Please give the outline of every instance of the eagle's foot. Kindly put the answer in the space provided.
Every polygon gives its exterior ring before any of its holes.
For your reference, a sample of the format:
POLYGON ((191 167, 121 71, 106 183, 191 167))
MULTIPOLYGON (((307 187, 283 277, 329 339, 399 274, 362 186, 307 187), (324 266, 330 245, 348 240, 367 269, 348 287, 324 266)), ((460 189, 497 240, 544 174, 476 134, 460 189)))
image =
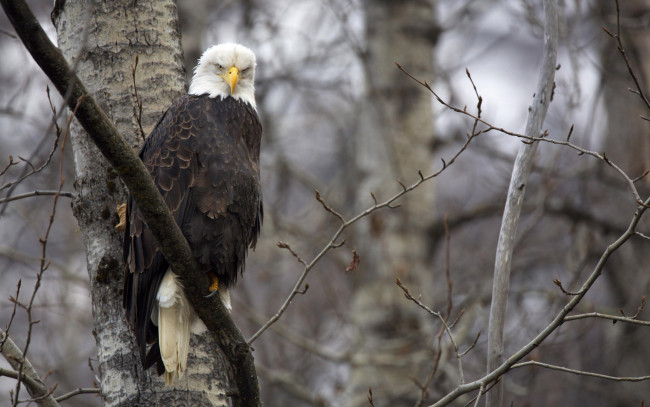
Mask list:
POLYGON ((126 215, 127 205, 126 203, 122 203, 118 205, 117 204, 116 210, 119 217, 119 223, 115 226, 115 230, 120 231, 124 231, 126 227, 126 215))
POLYGON ((218 278, 215 274, 211 273, 210 272, 210 277, 212 281, 212 283, 209 288, 209 289, 211 292, 215 292, 218 290, 219 286, 219 282, 218 278))
POLYGON ((204 298, 209 298, 214 296, 217 292, 219 287, 219 282, 218 278, 214 273, 210 272, 209 275, 212 282, 209 288, 210 294, 209 294, 204 298))

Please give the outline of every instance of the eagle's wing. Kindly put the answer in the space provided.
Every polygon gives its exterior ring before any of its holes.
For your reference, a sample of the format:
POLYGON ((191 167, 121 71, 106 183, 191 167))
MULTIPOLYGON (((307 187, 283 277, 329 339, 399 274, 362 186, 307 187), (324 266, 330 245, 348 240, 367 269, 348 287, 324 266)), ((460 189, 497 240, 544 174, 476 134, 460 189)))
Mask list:
MULTIPOLYGON (((242 271, 247 247, 255 244, 261 223, 261 192, 259 182, 259 150, 261 127, 255 111, 231 98, 221 100, 194 96, 187 96, 180 99, 165 113, 141 149, 140 156, 151 175, 171 213, 185 235, 199 265, 207 271, 213 271, 227 288, 235 282, 238 272, 242 271)), ((157 246, 131 195, 128 201, 124 248, 124 261, 127 266, 123 299, 128 319, 134 328, 144 367, 160 361, 160 353, 156 344, 146 356, 147 345, 156 343, 158 331, 150 319, 155 307, 158 287, 169 266, 157 246)))
POLYGON ((197 213, 185 218, 181 226, 199 264, 218 276, 220 285, 229 288, 235 284, 238 274, 243 271, 247 249, 255 246, 260 230, 263 214, 259 170, 259 150, 262 129, 256 113, 250 106, 230 98, 211 102, 209 113, 206 118, 208 128, 226 127, 211 137, 200 138, 198 152, 199 174, 192 192, 192 200, 197 213))
MULTIPOLYGON (((189 191, 196 181, 198 164, 189 141, 196 130, 192 125, 188 108, 188 98, 182 98, 167 110, 143 145, 139 155, 148 170, 177 223, 185 216, 190 198, 189 191)), ((157 246, 151 233, 145 223, 132 195, 130 195, 127 204, 127 221, 125 233, 123 254, 127 270, 125 277, 123 301, 129 322, 133 325, 143 364, 145 360, 147 344, 153 343, 157 338, 157 330, 151 320, 151 314, 154 308, 157 290, 168 267, 168 263, 157 246)))

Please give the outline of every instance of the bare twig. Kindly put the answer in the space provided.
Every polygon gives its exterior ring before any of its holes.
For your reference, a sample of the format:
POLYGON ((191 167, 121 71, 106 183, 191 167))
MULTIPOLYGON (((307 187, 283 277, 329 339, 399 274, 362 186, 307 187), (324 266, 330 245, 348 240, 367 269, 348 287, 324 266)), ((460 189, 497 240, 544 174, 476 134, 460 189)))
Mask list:
POLYGON ((519 363, 513 365, 512 368, 518 368, 530 366, 542 367, 548 369, 574 374, 576 375, 592 377, 620 382, 638 382, 650 380, 650 376, 625 377, 621 377, 608 375, 585 371, 583 371, 545 363, 537 361, 527 361, 519 363))
POLYGON ((642 296, 640 304, 635 312, 635 314, 629 317, 626 315, 623 309, 620 309, 620 312, 623 317, 629 318, 633 320, 637 319, 641 312, 644 308, 646 304, 646 296, 642 296))
POLYGON ((18 305, 18 299, 20 294, 20 290, 22 285, 22 281, 23 280, 19 279, 17 284, 15 297, 10 297, 10 301, 13 303, 12 310, 9 320, 5 328, 5 332, 4 337, 0 341, 0 353, 2 352, 4 343, 9 337, 9 332, 14 319, 16 314, 16 310, 18 305))
POLYGON ((277 247, 288 250, 301 264, 306 265, 306 263, 291 247, 288 243, 281 241, 276 242, 277 247))
POLYGON ((56 401, 59 402, 66 400, 80 394, 97 394, 101 393, 101 389, 96 387, 92 387, 94 388, 78 388, 70 392, 57 397, 56 396, 56 401))
POLYGON ((615 0, 616 8, 616 33, 615 35, 609 30, 605 27, 602 27, 605 32, 609 35, 616 40, 618 50, 625 61, 628 72, 635 84, 636 89, 632 92, 639 96, 647 108, 650 109, 650 102, 646 96, 644 91, 644 87, 640 83, 633 69, 629 60, 626 52, 622 43, 620 32, 620 12, 619 1, 615 0))
POLYGON ((563 286, 560 280, 556 278, 556 279, 553 280, 553 283, 559 287, 563 294, 573 296, 573 295, 577 295, 580 293, 578 292, 574 292, 566 290, 563 286))
POLYGON ((6 172, 7 171, 12 167, 19 164, 19 162, 15 161, 14 162, 14 158, 11 154, 9 157, 9 162, 0 172, 0 176, 4 175, 6 172))
MULTIPOLYGON (((445 254, 445 273, 447 284, 447 301, 444 321, 437 335, 437 347, 435 351, 431 368, 424 382, 417 385, 420 389, 420 393, 414 407, 418 407, 422 406, 429 393, 429 387, 437 371, 442 353, 442 339, 447 329, 451 329, 456 322, 460 319, 464 312, 462 310, 451 324, 448 323, 453 307, 452 297, 453 289, 453 283, 450 274, 450 245, 451 238, 447 214, 443 218, 446 247, 445 254)), ((464 352, 460 354, 456 350, 456 354, 462 357, 474 347, 476 342, 464 352)))
MULTIPOLYGON (((51 99, 49 86, 47 86, 46 91, 53 117, 51 127, 46 131, 46 135, 49 135, 49 130, 53 127, 55 130, 55 139, 52 147, 45 161, 37 168, 32 165, 30 161, 31 159, 26 159, 19 157, 20 161, 24 162, 27 166, 23 170, 18 179, 7 183, 1 186, 0 190, 9 189, 6 193, 7 199, 11 195, 17 186, 25 180, 33 175, 39 173, 49 165, 55 152, 57 151, 57 147, 60 140, 61 132, 57 122, 64 109, 59 109, 58 113, 51 99)), ((2 206, 0 209, 0 216, 5 212, 6 204, 10 200, 6 200, 2 202, 2 206)), ((36 155, 45 139, 38 145, 36 149, 32 154, 32 158, 36 155)), ((11 164, 13 157, 10 156, 10 164, 3 170, 3 174, 8 169, 11 164)), ((66 95, 65 99, 70 95, 66 95)))
POLYGON ((372 390, 371 387, 369 387, 368 392, 368 400, 370 407, 375 407, 373 400, 372 390))
POLYGON ((598 318, 610 320, 614 322, 623 322, 633 324, 646 326, 650 326, 650 321, 645 321, 623 316, 619 316, 595 312, 587 313, 566 316, 564 319, 565 322, 573 321, 590 318, 598 318))
POLYGON ((139 97, 137 89, 136 80, 136 72, 138 64, 139 59, 136 53, 134 64, 132 67, 132 79, 134 92, 134 96, 136 101, 136 106, 133 107, 134 115, 139 128, 140 133, 142 140, 146 140, 146 135, 143 128, 142 123, 142 116, 143 106, 142 102, 139 97))
POLYGON ((485 389, 483 388, 486 386, 481 386, 479 389, 479 391, 475 399, 474 407, 477 407, 480 400, 482 394, 483 394, 485 389))
POLYGON ((325 210, 331 213, 338 218, 341 222, 341 223, 345 223, 345 220, 343 216, 333 209, 324 201, 319 192, 316 189, 315 194, 316 200, 322 205, 325 210))
POLYGON ((450 328, 446 320, 441 313, 432 310, 421 302, 420 300, 415 298, 410 294, 408 290, 401 282, 399 278, 396 278, 396 283, 402 290, 406 298, 413 302, 433 316, 440 320, 441 323, 450 340, 455 352, 457 360, 459 372, 460 382, 464 384, 464 377, 462 361, 462 355, 458 352, 459 348, 454 338, 450 328))
POLYGON ((60 197, 74 198, 78 195, 73 192, 62 191, 40 190, 36 190, 34 191, 18 195, 11 196, 6 198, 0 198, 0 203, 9 202, 22 199, 38 196, 49 196, 56 195, 60 197))

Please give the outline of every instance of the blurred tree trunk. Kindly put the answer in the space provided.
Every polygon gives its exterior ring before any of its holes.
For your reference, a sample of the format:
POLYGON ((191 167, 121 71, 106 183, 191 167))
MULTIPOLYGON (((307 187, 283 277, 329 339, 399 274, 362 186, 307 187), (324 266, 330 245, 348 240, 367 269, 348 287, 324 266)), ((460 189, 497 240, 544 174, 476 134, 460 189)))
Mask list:
MULTIPOLYGON (((365 208, 372 204, 371 191, 380 200, 399 191, 398 179, 408 185, 419 179, 418 170, 427 175, 431 171, 434 139, 431 96, 426 90, 411 80, 396 67, 395 61, 417 77, 432 81, 434 50, 438 35, 433 2, 417 0, 398 2, 383 0, 366 0, 364 4, 367 47, 364 60, 366 94, 362 101, 359 130, 355 143, 357 170, 360 181, 357 190, 357 206, 365 208)), ((431 329, 423 329, 425 316, 412 303, 408 303, 395 283, 395 277, 399 277, 416 294, 433 292, 432 267, 427 262, 428 247, 426 232, 434 217, 434 196, 432 183, 428 183, 410 194, 398 210, 381 210, 357 228, 355 244, 361 259, 351 313, 353 320, 363 336, 363 350, 389 357, 389 365, 384 370, 377 367, 360 367, 352 369, 351 396, 363 400, 371 386, 376 407, 417 400, 419 392, 409 377, 425 379, 422 367, 430 365, 430 354, 426 345, 431 338, 431 329)))
MULTIPOLYGON (((73 209, 84 238, 93 304, 94 332, 98 348, 99 375, 104 406, 148 406, 181 405, 204 406, 226 405, 227 366, 209 335, 191 337, 191 347, 200 357, 190 353, 186 375, 176 383, 176 389, 164 387, 153 369, 143 373, 132 332, 126 323, 122 306, 123 265, 122 260, 122 234, 114 230, 117 220, 115 205, 125 201, 125 190, 116 174, 75 120, 70 135, 74 154, 76 177, 75 186, 79 196, 73 203, 73 209)), ((52 15, 60 48, 77 74, 121 132, 137 151, 143 140, 143 134, 148 134, 166 108, 186 90, 186 83, 175 1, 137 1, 121 0, 109 2, 58 1, 52 15), (137 100, 142 103, 141 119, 137 100), (133 75, 135 69, 135 89, 133 75)))
MULTIPOLYGON (((636 88, 625 62, 617 48, 615 40, 608 37, 602 47, 603 98, 607 115, 607 122, 603 149, 611 160, 619 165, 633 179, 650 169, 650 123, 639 116, 650 117, 650 111, 638 95, 629 91, 636 88)), ((626 245, 609 262, 609 273, 605 273, 613 307, 629 310, 635 309, 641 301, 641 297, 647 295, 650 284, 647 274, 638 271, 650 269, 650 259, 647 253, 647 243, 638 240, 626 245)), ((650 98, 650 29, 647 23, 647 17, 650 13, 650 4, 645 0, 628 0, 620 2, 620 19, 621 39, 632 68, 646 96, 650 98)), ((632 324, 626 324, 617 329, 606 332, 609 346, 631 350, 615 358, 609 358, 606 363, 615 374, 627 375, 645 371, 650 357, 650 350, 647 346, 647 332, 632 324)), ((593 202, 600 202, 607 217, 619 220, 624 224, 626 218, 619 219, 623 202, 631 208, 633 204, 627 189, 617 192, 625 199, 601 201, 606 194, 600 189, 594 192, 593 202)), ((601 10, 602 22, 612 33, 616 32, 616 12, 613 2, 605 2, 601 10)), ((634 392, 621 391, 619 395, 620 405, 638 403, 638 398, 634 392)), ((646 176, 636 184, 643 198, 650 190, 650 177, 646 176)), ((596 174, 601 178, 608 175, 607 169, 603 168, 603 174, 596 174)), ((603 368, 600 362, 597 368, 603 368)))
POLYGON ((193 68, 197 63, 203 51, 203 36, 205 32, 209 15, 210 6, 212 2, 208 0, 186 0, 177 3, 179 19, 180 24, 183 30, 182 41, 183 49, 185 57, 185 65, 187 69, 186 75, 189 82, 193 74, 193 68))
MULTIPOLYGON (((607 137, 605 141, 605 150, 609 158, 618 163, 622 163, 622 168, 633 177, 641 175, 645 170, 650 169, 650 122, 641 119, 640 116, 649 117, 650 113, 639 97, 627 89, 636 89, 624 61, 615 44, 614 39, 605 42, 602 50, 603 74, 607 75, 608 80, 603 82, 604 92, 607 114, 607 137)), ((646 0, 628 0, 620 3, 621 9, 621 38, 637 78, 641 85, 649 98, 650 60, 650 30, 644 19, 650 12, 650 6, 646 0)), ((607 2, 603 15, 605 24, 613 33, 616 29, 616 14, 611 2, 607 2)), ((645 183, 649 182, 646 176, 645 183)))

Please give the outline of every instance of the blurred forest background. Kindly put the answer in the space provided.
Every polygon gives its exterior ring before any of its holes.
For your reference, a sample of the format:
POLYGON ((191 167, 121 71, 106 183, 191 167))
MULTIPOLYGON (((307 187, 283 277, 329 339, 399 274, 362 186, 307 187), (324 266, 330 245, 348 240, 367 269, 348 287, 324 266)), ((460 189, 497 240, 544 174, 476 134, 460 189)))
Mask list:
MULTIPOLYGON (((437 103, 430 93, 396 68, 395 61, 454 105, 474 111, 477 100, 465 71, 467 67, 483 99, 483 118, 497 126, 522 134, 537 79, 543 41, 543 10, 538 0, 440 0, 436 1, 330 0, 227 1, 185 0, 178 3, 188 79, 203 49, 220 42, 239 41, 257 53, 257 101, 264 128, 261 162, 265 209, 262 237, 248 261, 246 274, 233 293, 233 316, 248 338, 284 303, 303 267, 294 257, 275 243, 283 241, 308 262, 327 245, 340 222, 314 198, 315 189, 330 207, 348 219, 374 204, 400 191, 399 179, 408 185, 440 168, 463 144, 473 122, 437 103)), ((259 337, 253 345, 265 406, 367 406, 369 387, 376 406, 410 406, 434 401, 458 385, 460 376, 456 356, 437 319, 407 300, 395 282, 396 276, 420 301, 454 320, 464 310, 453 331, 462 352, 482 333, 474 348, 463 357, 463 374, 466 381, 484 375, 488 319, 496 243, 512 165, 520 141, 492 131, 477 138, 448 170, 400 199, 401 207, 376 211, 344 232, 345 244, 320 260, 308 276, 306 293, 297 296, 279 322, 259 337), (361 262, 346 271, 355 250, 361 262)), ((506 329, 506 357, 544 328, 568 298, 553 282, 557 277, 569 291, 582 282, 608 244, 626 229, 637 205, 623 178, 601 161, 555 145, 541 143, 531 177, 516 246, 506 329)), ((73 194, 74 164, 69 149, 61 163, 58 153, 48 158, 54 146, 52 115, 46 91, 48 83, 2 14, 0 18, 0 169, 7 167, 0 180, 0 327, 8 325, 19 279, 22 300, 31 294, 42 254, 39 239, 44 235, 52 209, 52 196, 6 201, 5 197, 58 188, 60 168, 66 180, 63 190, 73 194)), ((601 152, 635 178, 650 168, 650 124, 639 117, 650 115, 630 88, 634 86, 614 41, 601 27, 616 31, 614 2, 565 0, 561 3, 559 66, 554 97, 544 126, 553 138, 564 140, 573 124, 572 143, 601 152)), ((48 267, 36 297, 28 357, 50 386, 58 382, 56 394, 94 385, 96 352, 84 247, 67 197, 60 197, 47 246, 48 267)), ((616 376, 650 375, 649 327, 586 318, 566 323, 530 356, 536 361, 616 376)), ((650 402, 648 383, 617 382, 525 366, 507 374, 506 405, 525 406, 567 405, 628 406, 650 402)), ((612 257, 602 277, 580 306, 580 310, 633 315, 650 288, 650 253, 647 240, 634 239, 612 257)), ((631 64, 644 89, 650 91, 650 5, 646 0, 625 0, 621 1, 620 32, 631 64)), ((51 1, 28 2, 52 38, 57 38, 50 20, 51 1)), ((29 323, 19 308, 11 325, 11 337, 24 347, 29 323)), ((64 402, 66 406, 101 406, 97 395, 80 395, 64 402)), ((15 380, 0 376, 0 405, 7 405, 15 380)), ((649 193, 650 177, 636 183, 641 192, 649 193)), ((53 105, 60 106, 60 97, 52 92, 53 105)), ((650 319, 647 309, 638 318, 650 319)))

